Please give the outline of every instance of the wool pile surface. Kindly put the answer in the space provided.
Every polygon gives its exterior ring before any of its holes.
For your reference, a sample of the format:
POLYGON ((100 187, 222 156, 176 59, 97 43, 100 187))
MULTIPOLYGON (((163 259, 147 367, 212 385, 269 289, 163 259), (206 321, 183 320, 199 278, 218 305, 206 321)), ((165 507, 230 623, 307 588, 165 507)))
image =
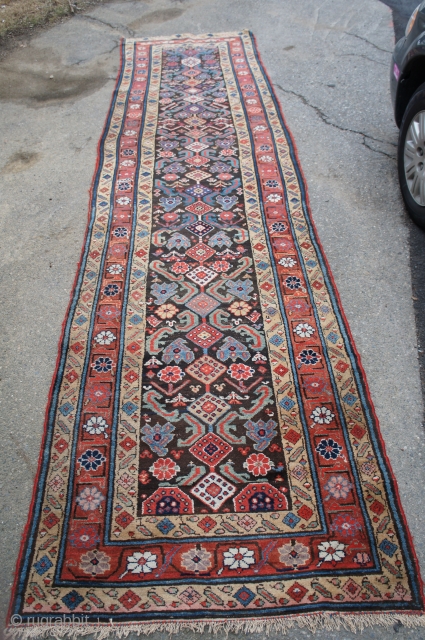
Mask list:
POLYGON ((10 613, 10 633, 26 638, 51 633, 53 626, 76 636, 95 631, 99 634, 191 629, 284 630, 296 623, 314 628, 361 628, 370 623, 424 625, 422 588, 417 563, 358 357, 310 215, 305 188, 294 145, 250 32, 124 40, 119 76, 99 148, 85 245, 64 327, 48 409, 37 482, 18 566, 10 613))

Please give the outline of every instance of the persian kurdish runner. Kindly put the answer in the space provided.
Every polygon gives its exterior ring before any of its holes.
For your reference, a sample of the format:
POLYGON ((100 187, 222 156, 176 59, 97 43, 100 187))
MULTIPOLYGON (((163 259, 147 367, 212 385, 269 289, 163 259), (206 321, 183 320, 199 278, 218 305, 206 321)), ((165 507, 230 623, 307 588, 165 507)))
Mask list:
POLYGON ((63 620, 63 631, 81 635, 95 630, 104 637, 110 629, 142 631, 214 628, 284 630, 292 625, 360 628, 370 623, 424 625, 423 596, 418 567, 357 354, 310 216, 304 182, 291 138, 249 32, 123 41, 121 69, 100 146, 86 241, 64 330, 47 416, 45 436, 31 515, 20 557, 10 613, 15 623, 10 632, 21 637, 47 634, 63 620))

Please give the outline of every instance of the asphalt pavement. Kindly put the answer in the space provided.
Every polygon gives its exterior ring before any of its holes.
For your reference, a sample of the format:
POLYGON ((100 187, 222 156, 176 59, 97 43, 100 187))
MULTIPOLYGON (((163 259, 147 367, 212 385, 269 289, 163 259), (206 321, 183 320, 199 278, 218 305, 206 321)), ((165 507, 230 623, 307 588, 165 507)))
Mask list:
MULTIPOLYGON (((0 62, 0 257, 1 279, 0 338, 1 342, 0 515, 0 629, 4 626, 21 534, 27 517, 40 445, 46 402, 56 359, 57 345, 87 221, 88 190, 95 165, 97 144, 108 108, 119 61, 118 45, 121 37, 216 32, 249 28, 255 33, 262 58, 276 88, 287 122, 295 138, 308 185, 313 214, 367 375, 381 427, 424 575, 425 571, 424 427, 420 359, 425 348, 425 235, 408 220, 398 188, 395 157, 398 131, 392 117, 388 80, 391 51, 415 3, 372 0, 263 0, 127 0, 103 3, 92 10, 20 41, 0 62)), ((364 630, 361 638, 385 640, 389 638, 425 640, 425 632, 397 625, 391 629, 373 628, 364 630)), ((293 639, 347 640, 357 636, 347 631, 310 633, 306 628, 290 631, 293 639)), ((151 635, 152 640, 165 640, 168 634, 151 635)), ((183 633, 185 640, 200 638, 197 634, 183 633)), ((260 634, 247 634, 246 638, 260 640, 260 634)))

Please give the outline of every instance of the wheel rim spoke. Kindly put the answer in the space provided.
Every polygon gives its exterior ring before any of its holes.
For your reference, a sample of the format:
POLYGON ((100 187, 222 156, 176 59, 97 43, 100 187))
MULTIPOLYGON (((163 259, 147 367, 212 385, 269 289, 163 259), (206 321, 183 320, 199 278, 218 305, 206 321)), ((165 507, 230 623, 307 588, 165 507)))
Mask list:
POLYGON ((408 128, 404 144, 404 152, 403 156, 404 170, 407 186, 411 195, 415 202, 421 206, 425 206, 425 111, 419 111, 412 119, 408 128))

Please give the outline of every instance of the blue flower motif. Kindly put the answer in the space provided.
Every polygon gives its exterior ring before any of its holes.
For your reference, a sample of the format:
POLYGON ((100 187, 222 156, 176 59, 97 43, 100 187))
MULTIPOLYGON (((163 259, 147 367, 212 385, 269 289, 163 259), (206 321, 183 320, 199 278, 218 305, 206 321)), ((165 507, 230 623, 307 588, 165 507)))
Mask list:
POLYGON ((253 286, 250 280, 246 279, 247 280, 240 280, 234 281, 228 280, 226 283, 229 293, 235 295, 241 299, 248 302, 251 298, 250 294, 253 290, 253 286))
POLYGON ((93 365, 92 365, 96 372, 101 373, 106 373, 110 371, 111 371, 113 363, 112 359, 107 357, 100 357, 95 360, 95 361, 93 365))
POLYGON ((183 173, 185 170, 184 166, 180 163, 176 162, 174 162, 169 165, 163 170, 165 174, 170 173, 183 173))
POLYGON ((62 599, 62 601, 71 611, 78 607, 84 599, 79 593, 74 590, 66 594, 62 599))
POLYGON ((119 286, 116 284, 110 284, 106 285, 103 292, 105 296, 109 296, 108 297, 116 295, 119 293, 119 286))
POLYGON ((140 430, 143 434, 142 439, 151 449, 155 453, 159 456, 163 456, 167 454, 167 450, 166 445, 175 437, 171 433, 176 430, 173 425, 167 422, 163 426, 158 423, 154 426, 146 425, 140 430))
POLYGON ((162 360, 167 364, 171 363, 173 361, 177 363, 177 364, 181 361, 188 363, 192 362, 194 359, 194 354, 192 350, 186 345, 186 341, 180 338, 175 340, 164 349, 162 356, 162 360))
POLYGON ((271 441, 277 434, 276 430, 277 424, 276 422, 270 419, 267 423, 261 420, 257 422, 248 421, 243 425, 247 430, 247 436, 255 442, 254 448, 258 451, 264 451, 269 445, 271 441))
POLYGON ((221 348, 217 351, 216 356, 220 361, 225 361, 229 358, 234 361, 239 357, 244 361, 248 360, 250 357, 250 353, 242 343, 232 337, 226 337, 223 343, 221 348))
POLYGON ((228 173, 230 169, 230 168, 226 163, 222 162, 216 162, 211 166, 210 171, 213 173, 228 173))
POLYGON ((107 460, 97 449, 87 449, 78 459, 78 461, 83 468, 87 471, 91 470, 96 471, 101 464, 107 460))
MULTIPOLYGON (((280 186, 279 182, 278 181, 273 179, 270 179, 266 181, 265 185, 270 188, 275 188, 280 186)), ((266 151, 270 150, 270 149, 269 145, 262 145, 260 148, 261 150, 266 151)))
POLYGON ((176 248, 178 249, 182 248, 187 249, 189 248, 191 244, 188 238, 179 233, 174 233, 168 240, 166 245, 168 249, 176 248))
POLYGON ((173 197, 164 197, 160 198, 159 203, 162 205, 166 212, 168 212, 175 208, 177 206, 182 202, 182 198, 180 196, 177 196, 173 197))
POLYGON ((113 233, 115 237, 119 238, 126 237, 127 237, 128 233, 128 232, 127 228, 123 227, 118 227, 116 228, 115 228, 113 233))
POLYGON ((292 290, 296 290, 300 288, 301 286, 301 281, 298 277, 294 276, 288 276, 285 281, 286 286, 290 289, 292 290))
POLYGON ((318 354, 312 349, 305 349, 300 352, 300 353, 297 357, 297 358, 302 364, 309 365, 313 365, 317 363, 321 358, 322 357, 318 354))
POLYGON ((272 232, 284 232, 286 229, 286 225, 282 222, 273 222, 270 226, 271 233, 272 232))
POLYGON ((49 558, 45 555, 33 565, 36 571, 40 576, 47 572, 53 565, 49 558))
POLYGON ((223 196, 220 195, 216 197, 216 199, 217 203, 226 211, 230 210, 237 202, 238 200, 237 196, 231 196, 227 195, 223 196))
POLYGON ((327 460, 336 459, 341 454, 342 448, 338 443, 331 438, 326 439, 322 439, 316 448, 316 451, 323 457, 327 460))
POLYGON ((178 285, 175 283, 153 283, 151 290, 152 295, 156 298, 155 303, 156 305, 160 305, 166 302, 168 298, 174 295, 177 291, 178 285))
POLYGON ((219 231, 219 232, 213 235, 208 242, 208 245, 211 247, 218 246, 220 249, 224 246, 231 247, 232 243, 231 239, 227 236, 225 232, 221 231, 219 231))

